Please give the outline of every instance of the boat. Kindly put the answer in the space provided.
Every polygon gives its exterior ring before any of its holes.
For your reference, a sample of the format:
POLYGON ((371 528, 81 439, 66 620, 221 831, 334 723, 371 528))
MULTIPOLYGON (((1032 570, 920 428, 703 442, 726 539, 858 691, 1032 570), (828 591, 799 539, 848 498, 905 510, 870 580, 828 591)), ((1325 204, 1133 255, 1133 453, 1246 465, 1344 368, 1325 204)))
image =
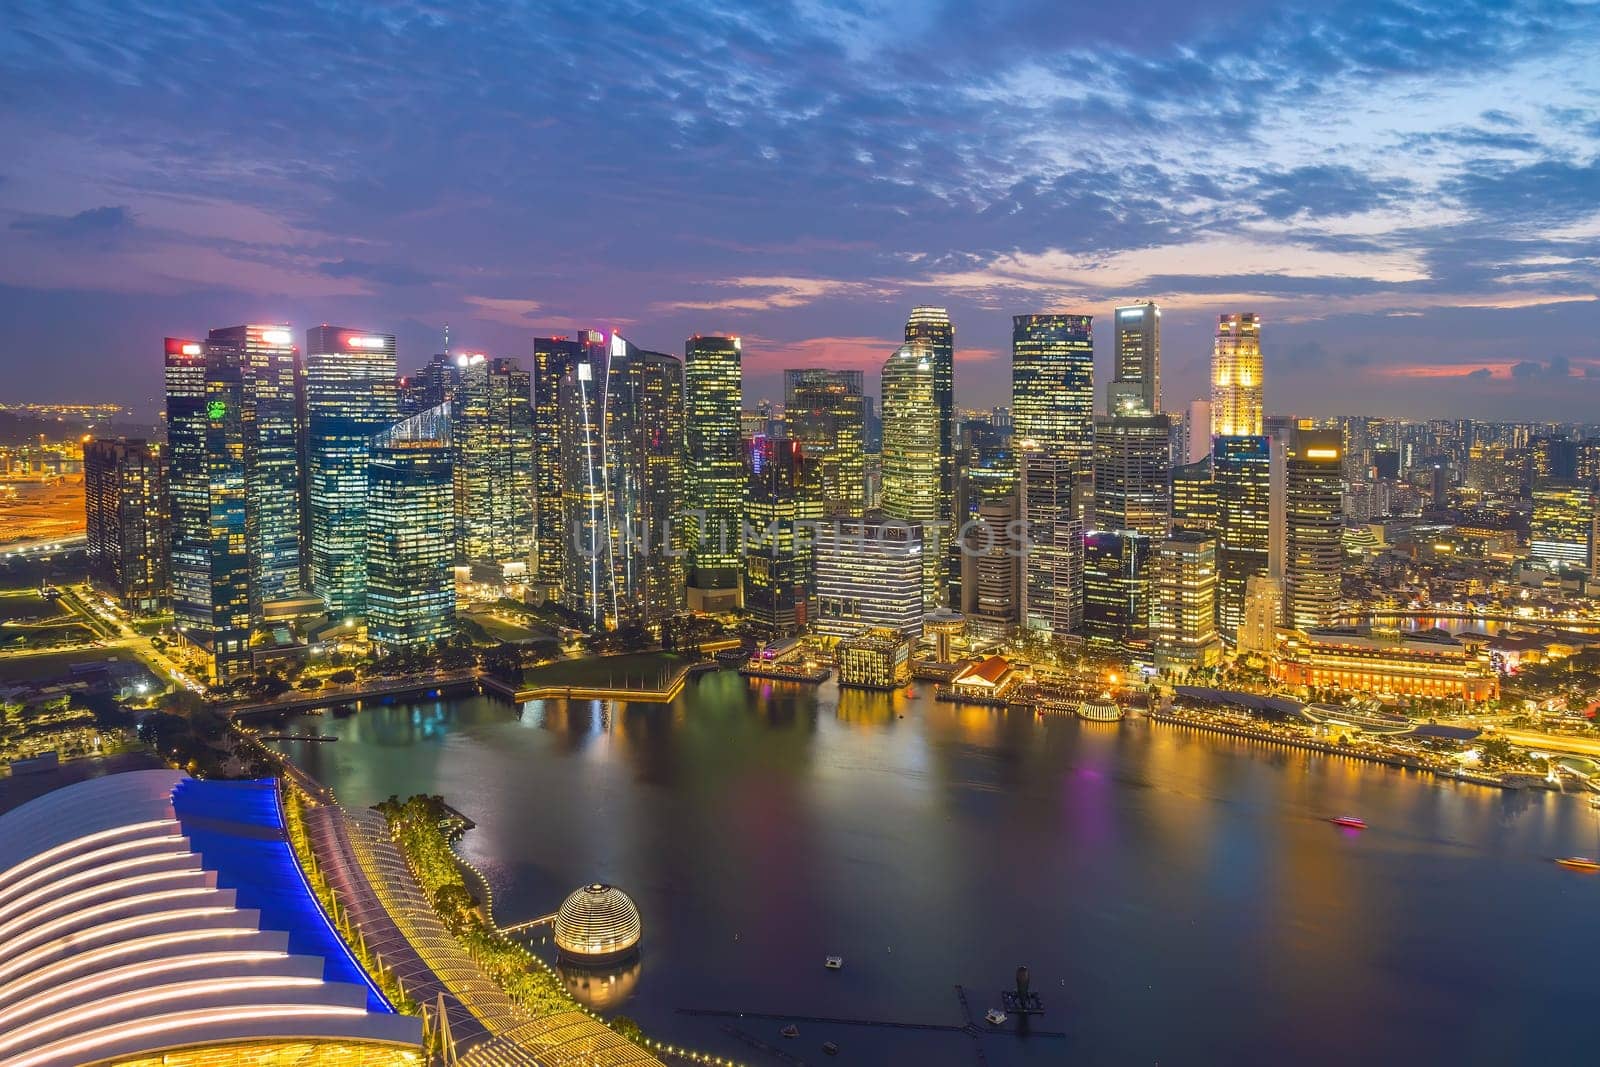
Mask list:
POLYGON ((1359 830, 1367 829, 1367 825, 1363 819, 1354 816, 1344 815, 1330 818, 1329 821, 1334 824, 1342 827, 1359 830))
POLYGON ((917 695, 914 687, 908 685, 904 694, 909 698, 914 699, 917 695))
POLYGON ((1595 872, 1600 871, 1600 861, 1584 857, 1562 857, 1556 860, 1559 865, 1571 870, 1586 872, 1595 872))
POLYGON ((798 1027, 792 1023, 784 1027, 780 1032, 783 1037, 791 1039, 798 1037, 799 1033, 798 1027))
POLYGON ((1007 1021, 1007 1015, 1003 1010, 996 1008, 991 1008, 985 1013, 985 1018, 988 1023, 996 1026, 1001 1025, 1007 1021))
POLYGON ((823 1043, 822 1047, 824 1052, 828 1055, 838 1055, 839 1047, 835 1042, 829 1041, 823 1043))
POLYGON ((831 970, 840 970, 843 964, 843 960, 841 956, 835 955, 830 955, 825 958, 825 968, 831 970))
POLYGON ((1600 795, 1589 797, 1589 806, 1594 809, 1600 809, 1600 795))

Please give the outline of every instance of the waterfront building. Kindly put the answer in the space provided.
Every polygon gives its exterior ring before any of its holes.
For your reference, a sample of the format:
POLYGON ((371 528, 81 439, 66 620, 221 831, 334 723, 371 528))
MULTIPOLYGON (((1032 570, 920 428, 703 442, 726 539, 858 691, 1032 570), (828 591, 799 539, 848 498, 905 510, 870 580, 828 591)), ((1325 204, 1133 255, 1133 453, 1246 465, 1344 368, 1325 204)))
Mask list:
POLYGON ((960 557, 962 562, 961 613, 972 630, 985 636, 1000 637, 1019 624, 1022 601, 1022 564, 1025 546, 1018 521, 1016 498, 989 499, 980 505, 976 518, 964 526, 960 557))
POLYGON ((923 596, 927 609, 944 605, 948 573, 945 547, 951 532, 940 517, 948 503, 939 499, 941 468, 936 362, 930 349, 919 344, 905 344, 889 357, 883 367, 881 380, 884 433, 882 457, 882 509, 886 517, 918 524, 924 532, 925 540, 923 596))
MULTIPOLYGON (((954 401, 954 327, 946 308, 929 305, 917 305, 909 313, 904 333, 905 344, 921 348, 932 367, 934 403, 936 409, 938 472, 936 496, 940 506, 935 518, 946 526, 953 522, 956 470, 956 411, 954 401)), ((950 545, 953 541, 947 536, 939 539, 940 545, 950 545)), ((889 414, 885 411, 882 417, 886 423, 889 414)), ((952 555, 947 564, 957 563, 952 555)), ((930 536, 930 545, 936 540, 930 536)))
POLYGON ((685 391, 685 535, 690 564, 688 579, 689 607, 694 610, 719 611, 736 608, 741 604, 740 579, 742 564, 739 542, 745 507, 746 473, 741 429, 742 393, 742 347, 740 337, 697 334, 686 342, 684 363, 685 391))
POLYGON ((225 681, 250 671, 252 565, 246 530, 246 465, 242 408, 242 375, 238 362, 212 354, 204 342, 170 337, 165 340, 165 382, 168 466, 169 572, 174 620, 183 637, 207 655, 210 675, 225 681))
POLYGON ((1332 625, 1338 618, 1341 588, 1343 509, 1342 501, 1344 448, 1341 430, 1295 429, 1286 453, 1284 507, 1285 549, 1283 572, 1288 625, 1303 629, 1332 625))
POLYGON ((1026 542, 1022 579, 1022 620, 1025 627, 1058 636, 1078 632, 1083 618, 1083 522, 1077 518, 1078 460, 1069 455, 1033 449, 1024 441, 1020 455, 1021 477, 1019 494, 1026 542))
POLYGON ((1160 334, 1161 310, 1152 300, 1137 304, 1116 307, 1114 313, 1114 377, 1108 392, 1108 413, 1115 415, 1155 414, 1161 412, 1160 369, 1160 334))
POLYGON ((143 440, 122 438, 87 441, 83 447, 86 545, 90 580, 98 591, 116 599, 126 611, 148 613, 160 611, 169 600, 167 497, 163 459, 158 448, 143 440))
POLYGON ((910 680, 910 642, 899 630, 892 628, 875 628, 839 640, 835 650, 835 660, 839 687, 884 690, 897 689, 910 680))
POLYGON ((812 461, 799 440, 776 440, 758 435, 749 445, 749 482, 746 494, 750 540, 746 548, 744 587, 745 606, 752 620, 778 635, 786 636, 804 629, 810 623, 813 576, 813 528, 823 517, 823 495, 819 488, 820 465, 812 461))
POLYGON ((1338 689, 1355 695, 1393 694, 1478 702, 1498 697, 1499 683, 1487 647, 1487 639, 1459 638, 1439 630, 1407 633, 1359 627, 1288 630, 1279 655, 1271 661, 1271 678, 1286 685, 1338 689))
POLYGON ((1282 580, 1271 574, 1261 573, 1248 576, 1246 582, 1241 621, 1235 633, 1238 651, 1242 653, 1253 653, 1270 657, 1276 653, 1278 629, 1283 623, 1284 590, 1282 580))
POLYGON ((383 647, 409 647, 438 641, 454 634, 456 601, 452 566, 455 558, 454 455, 451 438, 454 422, 448 402, 402 420, 371 438, 367 452, 365 502, 366 613, 369 639, 383 647))
POLYGON ((360 617, 365 611, 367 458, 370 439, 397 420, 395 337, 391 335, 324 325, 307 330, 306 353, 307 465, 311 590, 322 598, 330 615, 360 617))
POLYGON ((1083 634, 1090 645, 1127 654, 1149 653, 1150 647, 1151 604, 1153 576, 1150 538, 1134 531, 1095 530, 1085 534, 1083 540, 1083 634))
POLYGON ((563 962, 591 965, 621 961, 637 953, 642 934, 642 921, 637 907, 628 895, 619 889, 602 883, 592 883, 570 893, 558 911, 552 924, 552 937, 563 962))
POLYGON ((860 519, 840 518, 822 525, 816 544, 816 578, 817 630, 825 635, 846 636, 882 626, 907 635, 919 635, 925 610, 923 598, 924 546, 922 525, 879 517, 860 519))
POLYGON ((1154 539, 1165 539, 1171 528, 1171 463, 1170 420, 1163 414, 1132 415, 1097 416, 1094 421, 1093 480, 1093 522, 1097 527, 1135 531, 1154 539))
POLYGON ((1217 526, 1217 505, 1216 484, 1213 477, 1212 458, 1209 453, 1201 460, 1174 468, 1171 487, 1172 523, 1174 531, 1188 531, 1215 534, 1217 526))
POLYGON ((1235 635, 1242 620, 1246 586, 1250 576, 1269 573, 1272 535, 1271 510, 1271 447, 1268 438, 1259 436, 1220 436, 1215 439, 1213 465, 1217 502, 1218 562, 1218 626, 1225 638, 1235 635))
POLYGON ((865 511, 865 400, 861 370, 791 369, 785 371, 785 417, 788 439, 800 442, 807 457, 816 465, 822 514, 860 516, 865 511))
POLYGON ((1546 479, 1535 483, 1532 492, 1533 513, 1530 531, 1529 556, 1532 561, 1551 570, 1566 568, 1581 569, 1594 573, 1597 509, 1597 494, 1588 484, 1571 479, 1546 479))
POLYGON ((1155 547, 1154 588, 1151 605, 1151 627, 1154 665, 1160 670, 1180 674, 1190 670, 1212 666, 1221 661, 1222 645, 1216 629, 1215 601, 1217 577, 1215 535, 1191 531, 1176 531, 1155 547))
POLYGON ((1251 437, 1264 433, 1262 380, 1263 362, 1260 341, 1260 317, 1253 313, 1221 315, 1213 346, 1210 415, 1212 436, 1251 437))
POLYGON ((8 921, 0 927, 0 959, 7 962, 0 994, 0 1061, 15 1067, 70 1067, 117 1064, 125 1067, 313 1064, 328 1067, 419 1067, 424 1062, 422 1019, 397 1012, 340 939, 302 875, 288 837, 274 781, 199 781, 173 769, 113 773, 66 785, 0 814, 0 891, 8 921))
POLYGON ((1012 412, 1015 440, 1033 442, 1036 450, 1063 453, 1086 478, 1092 461, 1094 401, 1092 316, 1071 314, 1040 314, 1013 316, 1012 363, 1012 412))
POLYGON ((461 377, 450 406, 455 490, 456 560, 487 573, 496 585, 521 585, 527 581, 534 526, 534 446, 530 376, 514 360, 462 353, 457 359, 461 377))
POLYGON ((621 383, 626 388, 612 402, 612 446, 626 451, 614 466, 627 473, 616 487, 616 513, 630 529, 623 539, 629 550, 616 566, 621 625, 638 625, 653 629, 686 606, 686 580, 680 532, 685 483, 684 375, 682 362, 673 355, 645 350, 626 344, 627 373, 621 383))

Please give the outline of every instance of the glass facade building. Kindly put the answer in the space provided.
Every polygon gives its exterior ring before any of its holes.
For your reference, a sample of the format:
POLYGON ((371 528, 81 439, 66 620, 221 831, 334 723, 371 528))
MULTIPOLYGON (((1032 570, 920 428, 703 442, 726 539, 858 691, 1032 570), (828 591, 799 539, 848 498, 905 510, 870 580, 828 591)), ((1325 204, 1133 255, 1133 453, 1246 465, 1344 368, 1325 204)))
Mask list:
POLYGON ((497 567, 506 578, 525 578, 533 541, 533 514, 534 443, 530 377, 515 361, 476 354, 458 355, 459 381, 450 405, 457 562, 497 567))
POLYGON ((1295 429, 1286 452, 1284 515, 1285 541, 1284 580, 1288 621, 1291 626, 1303 629, 1330 626, 1338 620, 1343 558, 1343 471, 1345 451, 1340 429, 1295 429))
POLYGON ((168 520, 164 464, 159 449, 142 440, 121 439, 88 441, 82 449, 86 520, 86 541, 90 578, 97 589, 118 600, 128 612, 158 612, 168 601, 168 520))
POLYGON ((1211 666, 1220 662, 1222 647, 1216 628, 1216 593, 1217 579, 1215 539, 1211 534, 1176 530, 1171 537, 1157 545, 1155 553, 1155 589, 1151 607, 1152 652, 1155 665, 1159 670, 1176 673, 1211 666))
POLYGON ((941 520, 940 479, 940 413, 937 396, 936 362, 929 349, 919 344, 905 344, 884 363, 881 380, 884 433, 882 456, 882 510, 887 517, 920 524, 926 537, 924 600, 929 609, 943 605, 948 574, 945 563, 950 530, 941 520))
POLYGON ((1210 414, 1212 436, 1248 437, 1263 434, 1263 360, 1260 341, 1260 317, 1253 312, 1221 315, 1213 346, 1210 414))
POLYGON ((455 624, 454 541, 455 523, 451 405, 447 404, 413 415, 376 435, 369 441, 366 496, 367 625, 370 640, 382 646, 405 647, 431 643, 452 636, 455 624))
POLYGON ((885 628, 909 635, 920 634, 925 610, 922 594, 923 576, 923 532, 919 524, 879 519, 841 519, 823 524, 816 543, 817 631, 825 635, 845 637, 875 628, 885 628))
POLYGON ((1130 531, 1097 530, 1085 533, 1083 552, 1083 633, 1089 645, 1130 655, 1148 654, 1150 648, 1151 607, 1153 588, 1152 543, 1149 537, 1130 531))
POLYGON ((809 461, 816 464, 818 493, 823 514, 860 516, 865 508, 865 400, 861 370, 791 369, 785 371, 785 414, 788 438, 801 444, 809 461))
POLYGON ((1218 560, 1218 626, 1225 640, 1233 639, 1243 618, 1247 582, 1251 577, 1269 572, 1271 540, 1271 451, 1269 439, 1261 436, 1219 436, 1214 440, 1213 467, 1217 504, 1218 560))
POLYGON ((1061 635, 1079 632, 1083 616, 1083 522, 1076 517, 1075 492, 1079 472, 1078 461, 1062 453, 1030 450, 1020 453, 1021 476, 1020 481, 1021 515, 1027 540, 1022 568, 1022 622, 1027 628, 1061 635))
POLYGON ((1101 528, 1131 530, 1156 539, 1165 539, 1171 527, 1171 456, 1170 423, 1166 415, 1114 415, 1095 418, 1093 463, 1094 525, 1101 528))
POLYGON ((1043 314, 1014 316, 1012 347, 1012 403, 1013 437, 1019 446, 1063 453, 1076 461, 1077 469, 1087 472, 1091 462, 1094 408, 1092 315, 1043 314))
POLYGON ((811 589, 814 583, 814 524, 823 518, 819 463, 813 462, 800 441, 755 437, 749 445, 747 504, 750 536, 745 555, 744 604, 752 619, 777 635, 788 635, 805 628, 811 620, 811 589))
POLYGON ((747 480, 741 425, 742 399, 742 345, 739 337, 697 334, 686 342, 684 363, 685 429, 685 533, 691 567, 689 586, 700 591, 715 591, 736 601, 742 565, 739 543, 747 480))
POLYGON ((1114 378, 1109 388, 1108 409, 1110 414, 1154 414, 1161 411, 1160 370, 1160 334, 1161 312, 1155 302, 1116 307, 1114 311, 1114 378))

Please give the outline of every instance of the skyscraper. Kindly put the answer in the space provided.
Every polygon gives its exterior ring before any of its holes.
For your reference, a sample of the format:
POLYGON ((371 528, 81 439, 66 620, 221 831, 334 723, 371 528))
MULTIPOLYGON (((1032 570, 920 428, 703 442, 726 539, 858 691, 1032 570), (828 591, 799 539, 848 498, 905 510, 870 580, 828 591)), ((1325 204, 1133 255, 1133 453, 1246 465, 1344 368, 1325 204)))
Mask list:
POLYGON ((1057 452, 1032 450, 1021 453, 1020 500, 1027 542, 1022 568, 1022 620, 1025 627, 1057 636, 1078 632, 1083 618, 1083 522, 1076 517, 1075 493, 1079 468, 1074 458, 1057 452))
POLYGON ((922 593, 924 574, 922 530, 920 524, 874 518, 858 519, 843 518, 822 525, 816 544, 816 579, 817 631, 830 636, 848 636, 881 626, 907 634, 919 634, 926 609, 922 593))
POLYGON ((251 570, 249 600, 252 617, 259 619, 263 603, 300 593, 303 588, 303 471, 301 461, 301 406, 304 394, 303 369, 289 326, 253 324, 211 330, 205 348, 211 362, 237 369, 240 382, 239 411, 245 484, 245 535, 251 570))
POLYGON ((168 446, 168 512, 170 524, 170 578, 175 622, 185 637, 207 653, 214 678, 229 679, 250 671, 252 567, 246 532, 246 471, 240 367, 234 360, 214 358, 204 342, 170 337, 165 340, 165 385, 168 446))
POLYGON ((1330 626, 1337 622, 1341 586, 1343 510, 1342 505, 1343 438, 1340 430, 1295 429, 1287 450, 1284 515, 1285 539, 1284 581, 1289 625, 1302 630, 1330 626))
POLYGON ((1213 478, 1212 458, 1208 453, 1202 460, 1174 468, 1172 476, 1172 518, 1174 531, 1188 531, 1215 534, 1217 526, 1217 506, 1216 485, 1213 478))
POLYGON ((1591 571, 1596 531, 1596 493, 1584 483, 1568 479, 1545 479, 1536 483, 1532 490, 1533 511, 1530 532, 1530 560, 1552 570, 1571 568, 1591 571))
POLYGON ((954 403, 954 327, 946 308, 919 304, 910 311, 905 330, 905 343, 922 346, 932 367, 934 387, 934 400, 938 414, 937 454, 939 458, 937 492, 940 508, 937 518, 946 525, 952 520, 955 483, 956 414, 954 403))
POLYGON ((96 588, 119 601, 128 612, 156 612, 169 600, 167 499, 163 463, 159 450, 144 440, 121 439, 88 441, 82 450, 86 517, 86 542, 90 578, 96 588))
POLYGON ((964 527, 964 541, 960 557, 963 565, 961 610, 970 629, 999 637, 1019 623, 1022 600, 1021 586, 1023 546, 1017 536, 1017 501, 1014 496, 987 499, 979 505, 976 518, 964 527))
POLYGON ((698 334, 686 341, 684 367, 686 465, 685 470, 686 540, 691 568, 688 577, 690 609, 723 610, 739 606, 742 559, 739 547, 746 483, 745 462, 741 430, 742 392, 742 347, 740 337, 698 334))
POLYGON ((365 611, 367 516, 366 500, 368 447, 372 438, 397 420, 395 338, 391 335, 324 325, 307 330, 306 348, 307 470, 312 590, 322 597, 330 614, 357 617, 365 611))
POLYGON ((460 377, 460 367, 449 352, 435 354, 424 366, 397 382, 397 408, 401 416, 408 416, 437 406, 451 400, 460 377))
POLYGON ((789 439, 800 443, 808 460, 816 465, 818 490, 824 515, 861 515, 865 508, 865 400, 861 370, 791 369, 785 371, 785 413, 789 439))
POLYGON ((1041 314, 1013 316, 1012 400, 1013 434, 1019 448, 1029 447, 1065 454, 1077 461, 1079 470, 1087 470, 1091 460, 1094 412, 1092 315, 1041 314))
POLYGON ((1166 414, 1096 416, 1095 420, 1093 464, 1094 525, 1098 528, 1133 531, 1158 540, 1165 538, 1171 529, 1171 497, 1170 424, 1166 414))
POLYGON ((801 442, 757 436, 749 446, 747 506, 752 538, 745 553, 744 604, 752 619, 779 635, 788 635, 806 627, 811 618, 811 588, 814 583, 814 546, 809 525, 823 517, 819 466, 812 461, 801 442))
POLYGON ((533 493, 534 441, 529 376, 514 360, 464 353, 456 358, 461 374, 450 409, 457 561, 485 569, 495 582, 525 582, 533 538, 533 493))
POLYGON ((1254 313, 1220 315, 1212 356, 1211 436, 1249 437, 1263 434, 1262 354, 1260 340, 1260 318, 1254 313))
POLYGON ((948 572, 946 554, 950 531, 941 521, 940 437, 935 358, 925 345, 909 343, 900 347, 884 364, 881 380, 884 435, 882 458, 882 510, 887 517, 922 524, 925 538, 924 604, 930 609, 943 605, 948 572))
POLYGON ((1083 541, 1083 632, 1088 644, 1128 654, 1148 652, 1150 644, 1151 600, 1153 575, 1150 538, 1132 531, 1097 530, 1085 534, 1083 541))
POLYGON ((1155 589, 1152 601, 1152 632, 1154 665, 1162 671, 1181 672, 1211 666, 1220 661, 1222 646, 1216 630, 1216 556, 1214 535, 1176 530, 1172 536, 1155 547, 1155 589))
POLYGON ((1218 556, 1218 626, 1225 640, 1234 637, 1243 618, 1246 585, 1250 577, 1269 572, 1272 534, 1271 511, 1271 448, 1268 438, 1259 436, 1220 436, 1215 439, 1213 465, 1217 502, 1218 556))
POLYGON ((1209 400, 1197 398, 1190 402, 1184 415, 1184 437, 1186 445, 1185 462, 1190 464, 1209 459, 1211 455, 1211 406, 1209 400))
POLYGON ((1114 377, 1109 389, 1108 410, 1110 414, 1154 414, 1161 411, 1160 377, 1160 309, 1153 301, 1117 307, 1114 313, 1115 350, 1114 377))
POLYGON ((431 643, 454 633, 455 595, 453 573, 455 521, 451 405, 445 404, 411 416, 372 437, 367 454, 366 518, 366 610, 369 639, 382 646, 405 647, 431 643))

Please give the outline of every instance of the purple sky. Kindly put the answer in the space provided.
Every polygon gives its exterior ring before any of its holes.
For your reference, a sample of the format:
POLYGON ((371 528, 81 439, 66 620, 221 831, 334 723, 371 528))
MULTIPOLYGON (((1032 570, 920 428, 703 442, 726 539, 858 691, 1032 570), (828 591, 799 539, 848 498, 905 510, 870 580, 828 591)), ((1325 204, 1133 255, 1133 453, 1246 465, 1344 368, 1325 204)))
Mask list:
POLYGON ((1085 5, 1059 0, 854 0, 414 4, 17 0, 0 28, 0 316, 6 324, 0 400, 117 400, 154 407, 163 337, 249 320, 337 323, 398 333, 402 369, 425 361, 447 320, 459 346, 527 359, 535 334, 615 326, 643 346, 677 352, 690 332, 732 331, 746 337, 747 399, 774 395, 785 365, 881 366, 914 302, 948 304, 958 327, 958 400, 974 407, 1007 402, 1010 315, 1064 309, 1096 315, 1104 368, 1112 306, 1146 296, 1163 303, 1165 402, 1176 409, 1204 388, 1211 324, 1222 310, 1263 314, 1269 409, 1280 412, 1600 419, 1600 65, 1593 60, 1600 6, 1590 3, 1353 2, 1085 5))

